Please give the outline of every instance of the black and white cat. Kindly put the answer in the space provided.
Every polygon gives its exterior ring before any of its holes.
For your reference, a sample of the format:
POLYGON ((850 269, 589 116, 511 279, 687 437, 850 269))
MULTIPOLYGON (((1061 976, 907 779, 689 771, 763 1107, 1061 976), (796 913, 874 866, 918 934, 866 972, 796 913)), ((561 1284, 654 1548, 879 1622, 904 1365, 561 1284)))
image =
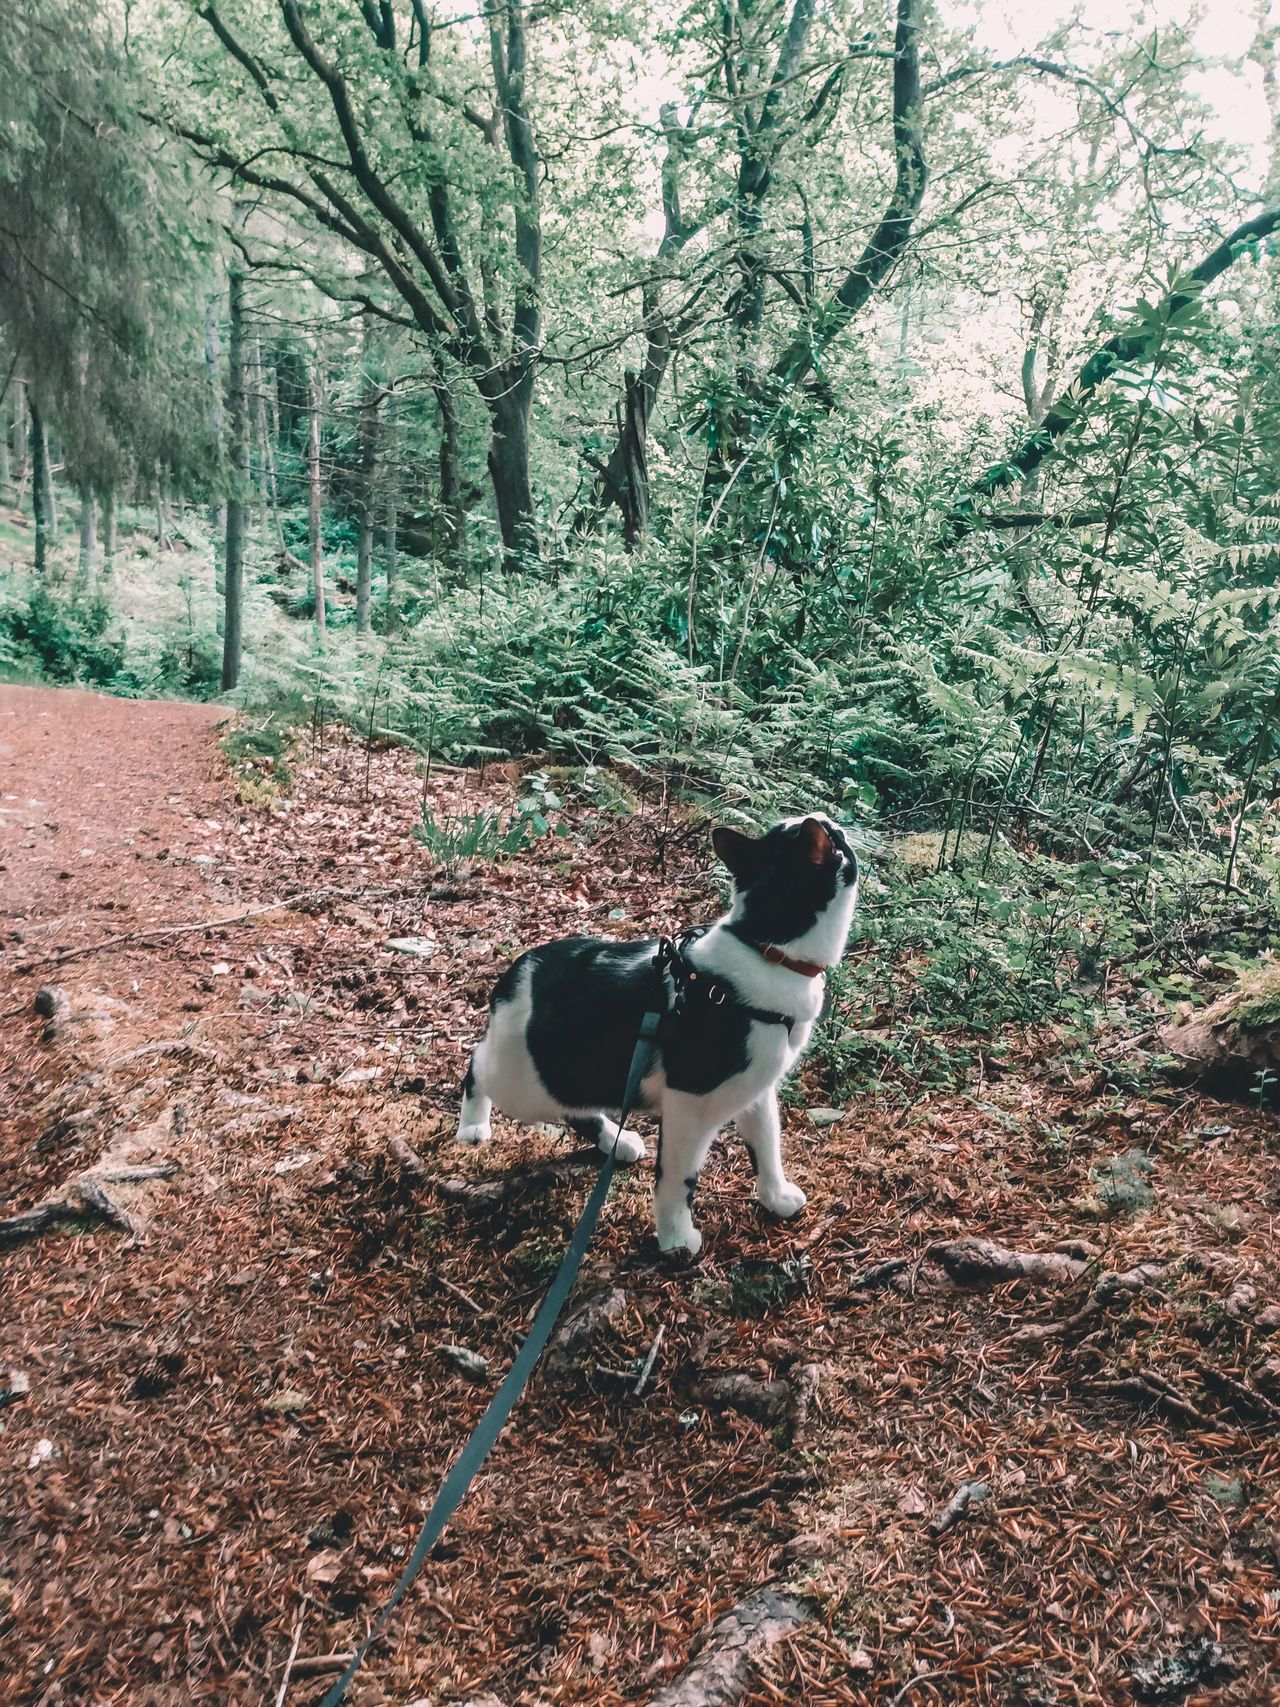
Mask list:
MULTIPOLYGON (((661 1116, 653 1210, 660 1247, 698 1252, 702 1239, 691 1213, 697 1178, 717 1129, 732 1118, 751 1155, 759 1203, 782 1218, 797 1214, 807 1198, 783 1173, 776 1086, 804 1051, 823 1002, 823 972, 841 958, 858 898, 858 863, 844 831, 822 814, 782 821, 758 839, 724 827, 713 832, 713 845, 734 878, 731 912, 688 940, 682 955, 684 1009, 662 1027, 642 1093, 643 1106, 661 1116)), ((618 1127, 605 1111, 617 1111, 643 1014, 652 1004, 656 942, 575 938, 532 948, 508 969, 491 994, 488 1030, 473 1054, 464 1085, 458 1139, 475 1144, 489 1139, 491 1107, 524 1122, 563 1121, 626 1164, 644 1155, 642 1138, 618 1127)))

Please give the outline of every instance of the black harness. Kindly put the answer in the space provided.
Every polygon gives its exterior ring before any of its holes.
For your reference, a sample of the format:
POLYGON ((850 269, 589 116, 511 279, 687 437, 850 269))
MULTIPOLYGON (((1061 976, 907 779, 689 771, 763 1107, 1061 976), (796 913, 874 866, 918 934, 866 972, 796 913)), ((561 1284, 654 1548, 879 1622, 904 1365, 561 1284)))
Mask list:
POLYGON ((693 964, 688 951, 693 944, 706 934, 710 927, 703 925, 686 931, 676 938, 661 938, 658 945, 655 968, 660 985, 666 977, 671 980, 672 993, 667 1001, 659 1034, 672 1023, 696 1012, 700 1004, 710 1008, 731 1007, 747 1017, 760 1023, 782 1025, 790 1035, 796 1022, 794 1018, 777 1011, 761 1009, 743 1002, 731 985, 712 978, 693 964))

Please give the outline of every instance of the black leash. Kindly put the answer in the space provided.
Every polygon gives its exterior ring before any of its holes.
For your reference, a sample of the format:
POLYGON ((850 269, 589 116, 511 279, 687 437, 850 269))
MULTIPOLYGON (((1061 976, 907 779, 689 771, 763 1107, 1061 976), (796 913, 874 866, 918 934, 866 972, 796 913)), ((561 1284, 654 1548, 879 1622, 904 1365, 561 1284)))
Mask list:
MULTIPOLYGON (((425 1520, 398 1582, 341 1676, 324 1696, 319 1707, 339 1707, 370 1648, 381 1636, 470 1487, 519 1400, 552 1333, 581 1266, 611 1186, 616 1167, 615 1146, 606 1152, 598 1175, 556 1275, 511 1366, 448 1473, 425 1520)), ((706 933, 705 925, 674 939, 661 938, 654 960, 655 987, 654 1005, 644 1014, 630 1064, 618 1120, 619 1133, 635 1107, 665 1021, 679 1019, 696 1000, 717 1008, 727 1002, 761 1023, 784 1025, 790 1032, 793 1022, 787 1015, 743 1005, 731 988, 696 970, 687 954, 688 946, 706 933), (671 979, 672 995, 668 998, 666 979, 671 979)))
MULTIPOLYGON (((597 1178, 556 1275, 539 1308, 529 1332, 509 1370, 446 1477, 427 1516, 407 1562, 389 1598, 341 1676, 324 1697, 319 1707, 338 1707, 371 1646, 381 1636, 467 1492, 514 1409, 550 1337, 582 1263, 610 1189, 615 1170, 615 1146, 606 1152, 597 1178)), ((657 1043, 658 1029, 667 1007, 661 960, 654 960, 661 1006, 645 1013, 630 1064, 618 1122, 619 1133, 637 1101, 657 1043)))

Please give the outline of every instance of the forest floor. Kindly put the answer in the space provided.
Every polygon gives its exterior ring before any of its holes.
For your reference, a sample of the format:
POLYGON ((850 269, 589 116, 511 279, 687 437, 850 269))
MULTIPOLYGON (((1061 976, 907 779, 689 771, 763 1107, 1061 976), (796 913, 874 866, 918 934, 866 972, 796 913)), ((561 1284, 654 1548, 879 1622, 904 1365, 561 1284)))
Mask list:
MULTIPOLYGON (((394 1581, 426 1504, 510 1358, 575 1220, 595 1164, 564 1137, 498 1126, 490 1149, 463 1153, 450 1139, 457 1085, 494 976, 517 948, 559 933, 641 934, 709 916, 715 893, 703 831, 646 807, 626 820, 571 810, 572 835, 541 841, 505 865, 445 879, 412 836, 424 787, 405 751, 372 752, 333 732, 299 750, 287 795, 243 788, 219 751, 214 708, 1 687, 0 1216, 60 1204, 43 1228, 0 1249, 0 1701, 30 1703, 314 1703, 394 1581), (489 1360, 472 1380, 437 1349, 461 1344, 489 1360), (32 1008, 40 986, 59 988, 48 1019, 32 1008)), ((1108 1038, 1082 1073, 1048 1033, 1020 1037, 998 1070, 974 1041, 971 1081, 951 1092, 860 1099, 823 1127, 808 1112, 831 1095, 811 1074, 786 1110, 786 1148, 810 1207, 789 1225, 759 1214, 740 1147, 717 1144, 698 1200, 705 1244, 697 1262, 659 1257, 648 1214, 651 1159, 619 1178, 570 1309, 604 1299, 533 1385, 351 1700, 358 1703, 634 1704, 710 1698, 705 1679, 679 1691, 699 1631, 770 1583, 789 1610, 738 1655, 747 1703, 1280 1703, 1280 1145, 1272 1115, 1159 1085, 1117 1090, 1108 1038), (1140 1213, 1099 1215, 1099 1162, 1141 1150, 1140 1213), (632 1375, 662 1329, 653 1378, 638 1398, 632 1375)), ((441 810, 511 804, 515 771, 439 772, 425 786, 441 810)))

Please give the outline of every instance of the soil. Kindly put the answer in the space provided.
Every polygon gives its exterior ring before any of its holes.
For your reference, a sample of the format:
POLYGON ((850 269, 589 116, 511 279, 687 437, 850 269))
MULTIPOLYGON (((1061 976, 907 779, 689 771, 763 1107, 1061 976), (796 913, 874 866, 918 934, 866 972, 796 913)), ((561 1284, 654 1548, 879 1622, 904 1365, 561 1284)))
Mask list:
MULTIPOLYGON (((449 1137, 456 1087, 496 972, 531 941, 586 930, 629 937, 708 917, 716 903, 703 828, 649 804, 627 819, 571 804, 564 827, 503 863, 444 873, 412 833, 425 795, 438 815, 512 807, 519 768, 418 775, 412 756, 321 730, 298 740, 288 781, 228 768, 213 708, 1 687, 0 1217, 96 1181, 120 1216, 74 1215, 0 1251, 0 1701, 91 1704, 315 1703, 392 1585, 427 1504, 518 1344, 581 1206, 595 1164, 562 1135, 498 1126, 488 1151, 460 1153, 449 1137), (488 1360, 481 1378, 440 1348, 460 1345, 488 1360), (33 1008, 43 986, 65 993, 51 1021, 33 1008)), ((1013 1037, 1003 1066, 975 1045, 971 1077, 955 1090, 862 1096, 827 1125, 830 1090, 810 1071, 786 1106, 786 1147, 810 1207, 786 1226, 755 1211, 741 1148, 718 1144, 698 1199, 705 1246, 697 1263, 660 1258, 650 1236, 648 1160, 616 1185, 574 1299, 595 1323, 531 1388, 419 1583, 350 1695, 354 1703, 642 1704, 681 1675, 700 1631, 770 1582, 800 1596, 809 1615, 752 1664, 747 1703, 1280 1703, 1280 1146, 1270 1113, 1120 1076, 1109 1044, 1086 1072, 1049 1034, 1013 1037), (998 1264, 950 1261, 942 1245, 972 1235, 1018 1250, 1075 1255, 1002 1282, 998 1264), (1138 1150, 1140 1205, 1108 1199, 1106 1161, 1138 1150), (664 1335, 645 1393, 632 1380, 661 1327, 664 1335), (769 1406, 720 1407, 713 1394, 771 1394, 769 1406), (1098 1282, 1153 1264, 1129 1291, 1098 1282)))

